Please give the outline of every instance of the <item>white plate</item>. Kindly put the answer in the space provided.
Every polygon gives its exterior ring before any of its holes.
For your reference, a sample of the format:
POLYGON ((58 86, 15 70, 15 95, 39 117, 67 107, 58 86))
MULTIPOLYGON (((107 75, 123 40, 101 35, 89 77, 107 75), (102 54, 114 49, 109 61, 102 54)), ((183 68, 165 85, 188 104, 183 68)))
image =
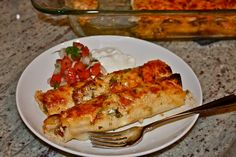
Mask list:
MULTIPOLYGON (((58 45, 46 51, 33 60, 24 71, 21 76, 17 85, 16 96, 17 107, 21 117, 29 129, 42 140, 57 148, 70 153, 83 156, 126 156, 124 157, 133 156, 139 156, 154 152, 164 148, 175 142, 187 133, 194 124, 198 117, 198 115, 170 124, 166 125, 146 134, 140 144, 131 147, 118 149, 107 149, 93 148, 89 141, 78 141, 74 140, 62 145, 49 140, 45 137, 42 131, 42 125, 43 121, 46 117, 41 111, 35 101, 34 96, 35 91, 41 89, 45 91, 50 88, 46 81, 51 75, 54 69, 55 60, 58 58, 58 54, 53 52, 72 45, 73 41, 78 41, 88 46, 90 50, 94 49, 98 49, 106 47, 114 47, 127 54, 133 56, 136 60, 136 65, 141 65, 149 60, 160 59, 170 65, 173 71, 181 74, 184 89, 188 89, 193 93, 198 105, 202 105, 202 93, 200 84, 196 76, 189 66, 180 58, 168 50, 153 43, 129 37, 115 36, 91 36, 68 41, 58 45)), ((159 115, 146 120, 142 124, 146 124, 162 117, 159 115)), ((181 111, 189 107, 187 105, 179 109, 168 112, 166 115, 181 111)))

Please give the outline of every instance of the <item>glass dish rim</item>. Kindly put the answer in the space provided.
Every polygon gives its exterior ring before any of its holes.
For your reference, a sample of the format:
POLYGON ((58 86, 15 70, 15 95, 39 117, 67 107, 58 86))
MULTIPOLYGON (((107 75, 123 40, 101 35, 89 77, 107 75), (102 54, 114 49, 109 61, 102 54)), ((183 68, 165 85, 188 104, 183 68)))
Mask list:
POLYGON ((56 15, 96 15, 100 14, 111 15, 141 15, 145 14, 162 15, 175 15, 182 14, 180 15, 187 14, 185 15, 192 14, 196 15, 215 14, 225 15, 230 14, 236 14, 236 9, 224 9, 204 10, 101 10, 97 9, 89 10, 83 10, 68 8, 67 7, 55 8, 44 7, 38 4, 33 0, 31 0, 31 2, 34 8, 39 11, 44 13, 56 15))

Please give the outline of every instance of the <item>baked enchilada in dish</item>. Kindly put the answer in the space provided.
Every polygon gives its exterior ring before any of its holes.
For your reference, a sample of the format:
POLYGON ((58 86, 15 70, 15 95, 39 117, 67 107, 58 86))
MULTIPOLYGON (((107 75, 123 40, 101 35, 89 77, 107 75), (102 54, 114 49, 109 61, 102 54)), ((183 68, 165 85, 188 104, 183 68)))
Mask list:
MULTIPOLYGON (((83 16, 71 15, 69 17, 72 27, 77 34, 82 35, 114 34, 119 35, 132 36, 144 39, 153 40, 157 39, 194 38, 214 37, 218 38, 225 37, 236 37, 236 17, 235 13, 236 5, 236 0, 118 0, 114 1, 106 0, 97 0, 98 4, 97 6, 87 5, 88 10, 91 9, 95 9, 99 11, 108 10, 114 10, 114 14, 105 14, 107 15, 97 14, 94 15, 89 13, 83 16), (125 14, 118 14, 115 12, 124 11, 122 10, 128 11, 127 15, 125 14)), ((75 4, 68 6, 77 9, 81 9, 73 7, 79 5, 79 1, 70 1, 75 4)))
MULTIPOLYGON (((131 28, 131 32, 136 36, 140 38, 149 39, 155 39, 168 37, 173 38, 176 36, 180 36, 185 37, 190 36, 194 37, 195 36, 209 36, 213 35, 218 36, 234 36, 236 33, 235 27, 236 25, 236 16, 233 14, 228 14, 224 16, 220 14, 192 14, 180 14, 152 15, 150 14, 145 16, 145 15, 140 16, 135 18, 136 25, 131 28)), ((197 10, 202 11, 209 10, 236 9, 236 0, 143 0, 132 0, 132 10, 175 10, 179 11, 188 10, 197 10)))

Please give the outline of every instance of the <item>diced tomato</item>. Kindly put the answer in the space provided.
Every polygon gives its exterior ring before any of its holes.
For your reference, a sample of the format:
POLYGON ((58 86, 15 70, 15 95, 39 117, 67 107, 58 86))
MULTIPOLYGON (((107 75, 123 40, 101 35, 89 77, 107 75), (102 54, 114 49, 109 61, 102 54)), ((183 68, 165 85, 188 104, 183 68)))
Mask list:
POLYGON ((90 54, 89 48, 86 46, 79 42, 74 42, 72 46, 67 47, 65 50, 65 56, 62 58, 56 60, 54 73, 55 73, 50 80, 50 85, 55 88, 56 88, 63 84, 61 83, 62 81, 70 85, 75 83, 78 81, 83 81, 88 80, 94 78, 90 76, 97 76, 101 74, 101 65, 100 63, 96 63, 92 65, 90 63, 92 58, 88 57, 90 54), (86 61, 86 64, 82 63, 86 61), (87 66, 91 66, 88 69, 87 66))
POLYGON ((62 77, 60 73, 56 74, 53 74, 50 80, 50 86, 52 87, 56 87, 60 85, 62 77))
POLYGON ((61 64, 62 60, 63 59, 57 59, 56 62, 57 64, 61 64))
POLYGON ((80 71, 78 73, 80 80, 85 80, 89 78, 90 76, 90 72, 87 68, 86 70, 80 71))
POLYGON ((73 45, 75 47, 76 47, 81 50, 82 57, 85 57, 89 55, 89 51, 88 47, 83 45, 83 44, 78 42, 74 42, 73 45))
POLYGON ((81 62, 82 61, 77 61, 74 66, 74 68, 76 72, 85 70, 86 69, 86 65, 81 62))
POLYGON ((132 103, 132 101, 128 99, 123 96, 120 96, 120 102, 124 105, 128 105, 132 103))
POLYGON ((96 75, 100 74, 101 70, 101 64, 99 63, 95 63, 90 69, 91 74, 95 76, 98 76, 96 75))
POLYGON ((75 69, 70 67, 71 68, 68 68, 65 72, 65 78, 66 82, 70 85, 76 82, 76 73, 75 69))
POLYGON ((81 43, 77 42, 73 42, 73 46, 79 48, 80 49, 84 47, 85 46, 81 43))
POLYGON ((68 56, 64 56, 61 62, 61 73, 63 74, 64 73, 66 69, 70 68, 72 65, 72 61, 68 56))
POLYGON ((82 52, 82 57, 85 57, 89 55, 89 50, 87 46, 83 46, 85 47, 82 47, 82 51, 81 54, 82 52))

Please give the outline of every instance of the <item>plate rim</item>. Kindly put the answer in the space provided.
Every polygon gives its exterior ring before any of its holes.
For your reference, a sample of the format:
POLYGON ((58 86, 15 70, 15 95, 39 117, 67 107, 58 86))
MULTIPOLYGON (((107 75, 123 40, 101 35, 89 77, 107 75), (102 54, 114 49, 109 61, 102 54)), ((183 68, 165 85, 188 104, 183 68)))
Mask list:
MULTIPOLYGON (((202 105, 203 99, 203 95, 201 85, 199 80, 196 75, 192 69, 184 60, 168 49, 159 45, 159 44, 154 43, 144 40, 136 38, 126 36, 110 35, 98 35, 94 36, 89 36, 85 37, 77 38, 63 42, 60 43, 53 46, 48 49, 47 49, 34 58, 26 67, 21 74, 19 79, 17 83, 16 92, 16 103, 17 109, 21 118, 30 131, 34 133, 39 139, 56 148, 69 153, 76 155, 88 156, 93 157, 100 157, 98 156, 105 157, 110 156, 112 155, 100 155, 84 153, 82 152, 73 150, 62 146, 48 139, 44 136, 43 136, 31 126, 25 117, 21 109, 19 101, 19 92, 20 84, 22 80, 24 75, 29 69, 30 65, 37 60, 40 56, 45 55, 49 52, 56 48, 56 47, 61 46, 68 43, 72 43, 73 41, 82 40, 80 39, 85 40, 91 38, 108 38, 106 37, 113 38, 125 38, 129 40, 137 40, 160 47, 168 51, 170 54, 179 59, 187 65, 193 73, 197 81, 200 88, 200 102, 199 106, 202 105)), ((181 139, 189 132, 196 122, 199 116, 199 114, 198 114, 191 116, 193 119, 190 125, 180 134, 170 141, 156 148, 150 149, 146 151, 136 153, 128 154, 123 154, 115 155, 113 154, 112 156, 123 157, 139 156, 148 154, 156 152, 161 150, 171 145, 181 139)))

